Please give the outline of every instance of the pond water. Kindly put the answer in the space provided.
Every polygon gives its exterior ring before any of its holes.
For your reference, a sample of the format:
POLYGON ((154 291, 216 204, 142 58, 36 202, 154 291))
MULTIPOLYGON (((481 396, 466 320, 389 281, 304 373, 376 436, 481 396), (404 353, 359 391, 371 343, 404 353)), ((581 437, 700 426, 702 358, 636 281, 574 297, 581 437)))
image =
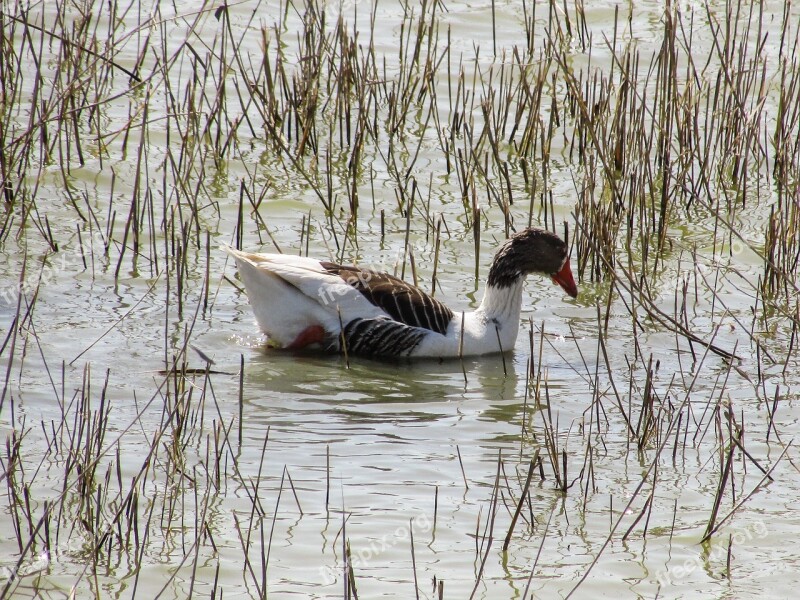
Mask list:
MULTIPOLYGON (((421 13, 439 34, 422 38, 421 53, 437 57, 430 90, 417 83, 408 115, 392 130, 387 99, 376 96, 380 136, 365 143, 354 183, 346 130, 331 104, 317 116, 308 152, 295 163, 287 158, 302 132, 290 117, 274 131, 263 125, 264 113, 235 94, 264 59, 275 66, 278 36, 290 78, 314 60, 304 55, 321 40, 301 33, 311 5, 242 1, 221 12, 200 1, 158 8, 138 2, 109 20, 105 3, 89 7, 91 34, 104 41, 113 29, 114 61, 149 77, 147 85, 133 85, 119 72, 78 98, 105 98, 95 113, 80 112, 81 165, 67 110, 49 123, 50 157, 30 150, 30 163, 12 178, 19 195, 2 209, 6 225, 0 243, 3 476, 0 566, 2 597, 189 597, 341 598, 361 598, 686 597, 791 597, 800 582, 800 482, 794 438, 799 429, 796 291, 761 296, 767 225, 780 196, 797 198, 797 189, 776 184, 772 149, 742 189, 728 189, 734 199, 675 210, 667 226, 668 249, 654 269, 640 244, 616 237, 616 269, 642 274, 653 305, 736 358, 723 358, 660 322, 606 277, 583 277, 574 301, 548 280, 532 276, 526 284, 520 334, 514 352, 459 361, 381 361, 270 350, 257 328, 231 261, 216 247, 242 237, 244 249, 308 254, 394 271, 430 290, 436 262, 436 296, 458 311, 477 307, 492 254, 511 226, 568 224, 576 238, 576 203, 593 167, 577 157, 569 82, 557 73, 542 84, 541 133, 559 112, 546 167, 534 193, 507 134, 497 145, 511 165, 512 205, 492 161, 481 102, 511 82, 513 50, 527 47, 525 21, 535 14, 535 51, 526 59, 539 65, 548 32, 572 28, 561 49, 587 90, 594 74, 620 79, 612 47, 636 46, 645 75, 663 43, 665 15, 662 3, 595 3, 562 5, 488 1, 416 4, 349 2, 316 7, 331 36, 340 14, 362 61, 375 54, 375 86, 409 77, 408 63, 421 13), (465 81, 475 140, 454 137, 457 148, 474 150, 474 197, 462 202, 462 180, 441 149, 457 117, 459 81, 465 81), (411 216, 404 212, 412 179, 418 187, 411 216), (125 223, 134 212, 141 232, 135 242, 125 223), (472 207, 479 206, 479 243, 474 236, 472 207), (709 521, 721 527, 702 544, 709 521)), ((766 148, 777 128, 782 66, 797 38, 798 8, 767 2, 759 19, 747 6, 731 18, 722 3, 681 2, 675 6, 691 48, 710 98, 720 70, 714 28, 751 23, 765 41, 755 61, 765 72, 761 101, 748 104, 766 148)), ((44 93, 27 74, 8 101, 5 140, 19 139, 39 116, 25 103, 62 85, 71 72, 55 58, 63 41, 31 28, 44 93)), ((60 31, 58 6, 48 4, 28 20, 47 31, 60 31)), ((34 65, 18 21, 3 26, 25 64, 34 65)), ((349 75, 328 76, 332 61, 318 65, 324 102, 349 75)), ((692 97, 691 77, 680 77, 682 101, 692 97)), ((64 13, 69 24, 81 22, 74 6, 64 13)), ((676 70, 687 70, 687 57, 679 53, 676 70)))

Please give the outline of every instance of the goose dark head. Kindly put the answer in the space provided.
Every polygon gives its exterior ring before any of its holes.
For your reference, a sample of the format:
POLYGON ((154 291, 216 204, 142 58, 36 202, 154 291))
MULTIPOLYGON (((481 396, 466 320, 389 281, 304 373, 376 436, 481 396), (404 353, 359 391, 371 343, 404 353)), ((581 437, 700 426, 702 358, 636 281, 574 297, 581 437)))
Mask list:
POLYGON ((568 254, 568 248, 565 242, 554 233, 538 228, 528 228, 511 236, 498 250, 489 271, 487 285, 501 288, 510 286, 531 273, 541 273, 549 276, 572 297, 577 297, 577 287, 571 272, 568 254))

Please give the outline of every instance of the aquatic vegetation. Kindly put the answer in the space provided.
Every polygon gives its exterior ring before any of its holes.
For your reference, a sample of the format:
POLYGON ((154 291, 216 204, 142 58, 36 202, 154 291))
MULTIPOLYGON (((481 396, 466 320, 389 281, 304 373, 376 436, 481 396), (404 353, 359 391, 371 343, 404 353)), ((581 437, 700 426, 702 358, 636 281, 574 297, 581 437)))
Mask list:
MULTIPOLYGON (((0 194, 0 339, 3 512, 0 598, 69 593, 126 596, 257 595, 314 590, 318 597, 355 597, 396 585, 406 597, 497 597, 600 592, 648 596, 727 591, 752 594, 765 567, 792 564, 799 532, 787 513, 795 501, 798 344, 800 37, 798 7, 790 3, 593 7, 585 3, 342 2, 126 3, 8 3, 0 13, 0 194), (232 265, 217 248, 221 244, 364 264, 394 273, 443 301, 471 297, 496 247, 511 234, 533 224, 568 238, 581 294, 568 304, 537 300, 540 282, 530 282, 514 356, 413 365, 264 353, 232 265)), ((795 589, 798 569, 787 569, 771 585, 795 589)))

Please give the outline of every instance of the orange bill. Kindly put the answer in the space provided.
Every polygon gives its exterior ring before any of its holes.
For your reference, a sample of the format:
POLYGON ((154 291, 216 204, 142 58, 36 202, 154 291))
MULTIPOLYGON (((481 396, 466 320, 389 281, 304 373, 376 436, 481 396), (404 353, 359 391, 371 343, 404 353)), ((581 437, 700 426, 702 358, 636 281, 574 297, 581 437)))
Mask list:
POLYGON ((568 294, 573 298, 577 296, 578 292, 577 287, 572 274, 569 260, 566 260, 560 271, 555 274, 551 275, 553 281, 562 287, 565 291, 568 294))

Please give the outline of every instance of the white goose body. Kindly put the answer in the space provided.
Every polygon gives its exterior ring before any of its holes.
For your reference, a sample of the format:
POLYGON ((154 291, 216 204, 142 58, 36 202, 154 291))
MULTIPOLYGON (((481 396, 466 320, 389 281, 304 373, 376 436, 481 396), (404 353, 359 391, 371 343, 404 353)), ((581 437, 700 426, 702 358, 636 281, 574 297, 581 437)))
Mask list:
POLYGON ((414 356, 439 357, 457 357, 461 349, 461 356, 473 356, 513 350, 518 334, 521 309, 523 280, 521 280, 511 289, 497 290, 489 287, 479 308, 473 311, 464 312, 462 326, 462 313, 456 313, 450 323, 446 334, 426 336, 420 344, 414 356), (463 348, 462 345, 462 328, 463 330, 463 348))
POLYGON ((484 298, 477 310, 462 313, 453 311, 418 288, 388 274, 352 266, 344 266, 311 258, 277 254, 256 254, 223 247, 235 259, 257 321, 273 346, 291 349, 310 347, 330 351, 370 356, 456 357, 502 352, 513 349, 518 333, 524 280, 527 273, 540 270, 549 274, 573 297, 577 292, 569 267, 566 245, 555 234, 536 229, 527 229, 509 239, 498 252, 492 265, 484 298))

